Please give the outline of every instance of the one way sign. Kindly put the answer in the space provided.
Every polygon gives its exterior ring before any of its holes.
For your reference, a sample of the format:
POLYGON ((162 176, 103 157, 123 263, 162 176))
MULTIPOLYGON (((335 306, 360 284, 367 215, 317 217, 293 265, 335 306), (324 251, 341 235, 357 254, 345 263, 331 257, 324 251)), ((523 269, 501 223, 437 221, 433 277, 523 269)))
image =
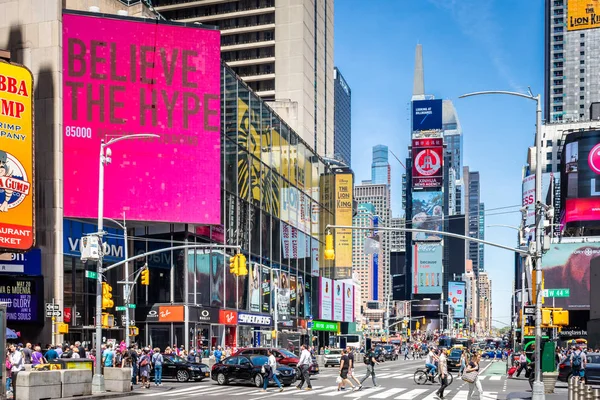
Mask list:
POLYGON ((46 310, 46 314, 45 312, 46 317, 52 317, 52 316, 56 317, 60 317, 62 316, 62 312, 59 310, 54 311, 48 310, 46 310))
POLYGON ((45 303, 45 310, 48 311, 55 311, 59 310, 59 305, 57 304, 49 303, 45 303))

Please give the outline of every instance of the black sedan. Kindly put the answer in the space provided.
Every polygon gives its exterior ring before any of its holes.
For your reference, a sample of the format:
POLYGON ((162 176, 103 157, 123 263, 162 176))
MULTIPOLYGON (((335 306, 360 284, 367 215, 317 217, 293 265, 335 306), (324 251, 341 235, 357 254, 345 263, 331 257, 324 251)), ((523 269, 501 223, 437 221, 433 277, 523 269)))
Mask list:
MULTIPOLYGON (((260 355, 236 355, 226 358, 221 362, 213 365, 211 375, 211 379, 216 381, 220 385, 225 385, 231 382, 246 383, 251 383, 258 387, 263 387, 263 376, 261 372, 262 367, 268 363, 268 357, 260 355)), ((277 368, 279 381, 285 386, 290 386, 296 381, 296 372, 294 368, 289 367, 282 365, 278 365, 277 368)))
POLYGON ((455 370, 459 370, 460 368, 460 363, 462 352, 462 350, 458 349, 453 349, 448 356, 447 361, 447 367, 449 371, 455 370))
MULTIPOLYGON (((185 382, 191 380, 201 381, 206 378, 210 377, 210 370, 209 366, 205 364, 188 362, 188 361, 174 354, 163 354, 163 358, 162 375, 163 379, 175 379, 179 382, 185 382)), ((149 377, 154 380, 154 375, 152 372, 149 377)))
MULTIPOLYGON (((596 385, 600 384, 600 353, 590 353, 592 352, 586 354, 587 362, 585 369, 585 373, 584 377, 587 384, 591 384, 596 385)), ((568 381, 572 374, 571 368, 570 357, 569 357, 559 365, 559 374, 558 379, 559 381, 568 382, 568 381)))

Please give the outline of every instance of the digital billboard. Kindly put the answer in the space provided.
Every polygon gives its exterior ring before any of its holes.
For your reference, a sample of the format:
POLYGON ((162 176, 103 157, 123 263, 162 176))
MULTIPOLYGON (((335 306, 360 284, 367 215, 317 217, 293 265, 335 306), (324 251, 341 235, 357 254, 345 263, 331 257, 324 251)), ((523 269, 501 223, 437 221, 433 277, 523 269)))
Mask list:
POLYGON ((43 322, 42 309, 44 299, 43 292, 43 277, 29 277, 7 276, 3 275, 0 285, 0 302, 7 303, 7 311, 6 313, 8 322, 23 323, 38 323, 43 322))
POLYGON ((412 102, 412 130, 415 131, 438 130, 442 129, 442 99, 436 99, 434 100, 416 100, 412 102))
POLYGON ((413 294, 441 294, 443 285, 442 254, 442 245, 435 243, 414 243, 413 248, 413 294))
POLYGON ((158 137, 123 140, 111 146, 111 163, 105 165, 104 192, 104 216, 121 220, 124 211, 128 220, 158 221, 206 224, 220 224, 220 34, 218 30, 164 23, 154 20, 131 20, 65 13, 63 17, 63 74, 64 216, 69 217, 97 218, 99 159, 101 141, 134 134, 154 134, 158 137))
POLYGON ((412 139, 412 182, 413 188, 438 188, 442 187, 443 179, 443 138, 427 138, 423 139, 412 139))
POLYGON ((34 142, 33 77, 31 72, 25 67, 0 61, 0 249, 24 252, 32 248, 35 241, 35 223, 34 190, 35 186, 34 171, 34 142))
POLYGON ((570 289, 570 296, 565 298, 554 298, 555 307, 561 307, 567 309, 590 309, 590 264, 592 259, 600 256, 600 244, 590 243, 558 243, 552 245, 548 252, 546 252, 542 258, 542 266, 544 273, 544 285, 545 289, 561 289, 565 288, 570 289))
POLYGON ((448 282, 448 304, 453 310, 454 319, 461 319, 465 318, 465 298, 466 286, 465 282, 448 282))
POLYGON ((347 283, 343 283, 344 299, 344 315, 343 322, 354 322, 354 285, 347 283))
POLYGON ((598 15, 600 12, 600 0, 568 0, 567 13, 567 30, 571 31, 595 28, 600 27, 600 16, 598 15))
POLYGON ((333 320, 343 322, 344 304, 343 282, 334 279, 333 283, 334 289, 333 298, 333 320))
MULTIPOLYGON (((335 225, 352 226, 353 211, 352 207, 353 199, 353 178, 352 174, 335 174, 335 225)), ((335 267, 352 267, 352 231, 349 229, 335 229, 335 267)))
POLYGON ((328 278, 320 277, 319 280, 319 319, 332 320, 333 314, 332 309, 333 295, 332 280, 328 278))
MULTIPOLYGON (((412 194, 412 227, 415 228, 442 232, 443 228, 443 222, 444 216, 443 211, 444 197, 442 191, 414 191, 412 194)), ((420 232, 411 234, 413 241, 440 241, 443 237, 440 235, 420 232)))

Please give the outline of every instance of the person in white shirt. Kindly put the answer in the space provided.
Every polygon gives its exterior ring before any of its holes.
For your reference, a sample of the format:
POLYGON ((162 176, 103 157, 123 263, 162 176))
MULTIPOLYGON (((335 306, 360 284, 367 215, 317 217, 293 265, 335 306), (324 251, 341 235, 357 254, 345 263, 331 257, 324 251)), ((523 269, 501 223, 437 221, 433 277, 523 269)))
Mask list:
POLYGON ((268 383, 271 378, 276 383, 279 388, 280 393, 284 391, 283 387, 277 376, 277 362, 275 357, 273 354, 271 349, 267 349, 268 359, 268 364, 264 367, 267 367, 265 376, 263 378, 264 383, 263 387, 263 391, 267 392, 268 383))
POLYGON ((436 369, 435 362, 435 356, 432 349, 429 349, 429 351, 426 357, 425 365, 428 370, 430 374, 435 376, 437 368, 436 369))
POLYGON ((312 363, 312 358, 310 353, 307 349, 305 345, 301 345, 301 352, 300 359, 298 365, 299 370, 300 368, 301 375, 301 379, 299 385, 296 385, 297 389, 302 389, 303 384, 306 382, 307 386, 306 390, 312 390, 312 386, 310 381, 309 370, 312 363))
POLYGON ((22 352, 13 345, 11 345, 9 349, 10 353, 11 374, 11 378, 13 391, 13 399, 17 399, 16 384, 17 376, 19 372, 24 370, 24 358, 22 352))

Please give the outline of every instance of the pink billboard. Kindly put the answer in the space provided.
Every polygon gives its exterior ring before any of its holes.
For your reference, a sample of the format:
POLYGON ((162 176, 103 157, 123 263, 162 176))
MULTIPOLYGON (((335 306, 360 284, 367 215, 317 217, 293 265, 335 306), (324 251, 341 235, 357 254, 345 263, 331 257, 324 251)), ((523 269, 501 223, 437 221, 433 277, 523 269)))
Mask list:
POLYGON ((97 205, 100 141, 132 134, 155 134, 159 137, 119 141, 111 146, 112 160, 105 167, 104 216, 121 220, 123 211, 130 220, 220 224, 220 33, 216 30, 163 23, 152 20, 133 20, 64 13, 63 17, 64 185, 64 217, 97 218, 97 205))

